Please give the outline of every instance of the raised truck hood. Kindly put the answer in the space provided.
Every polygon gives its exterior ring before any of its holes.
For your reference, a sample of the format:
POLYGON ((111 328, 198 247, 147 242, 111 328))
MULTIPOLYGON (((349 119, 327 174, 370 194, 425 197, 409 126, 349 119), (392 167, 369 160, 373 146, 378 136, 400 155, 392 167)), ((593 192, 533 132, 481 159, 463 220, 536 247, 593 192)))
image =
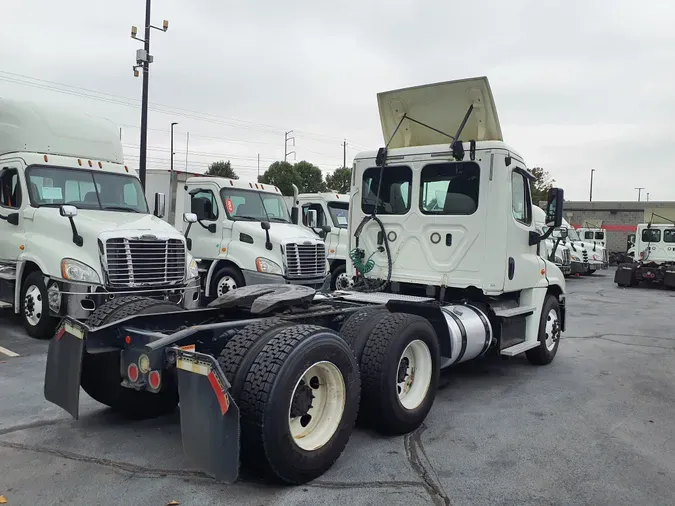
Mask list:
POLYGON ((411 118, 450 135, 455 135, 470 106, 473 105, 473 110, 464 128, 461 139, 467 141, 503 140, 501 128, 490 86, 487 77, 478 77, 419 86, 378 93, 377 98, 383 136, 387 144, 405 113, 406 117, 389 145, 390 148, 444 144, 450 144, 453 140, 447 136, 407 119, 411 118))

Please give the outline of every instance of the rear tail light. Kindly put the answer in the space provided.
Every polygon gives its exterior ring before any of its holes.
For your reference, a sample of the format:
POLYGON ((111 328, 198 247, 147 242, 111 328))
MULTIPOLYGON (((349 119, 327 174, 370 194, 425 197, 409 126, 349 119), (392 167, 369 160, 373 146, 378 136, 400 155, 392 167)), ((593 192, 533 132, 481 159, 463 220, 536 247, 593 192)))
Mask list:
POLYGON ((127 373, 128 378, 131 382, 135 382, 138 380, 139 374, 139 370, 135 363, 133 363, 128 366, 127 373))
POLYGON ((161 374, 158 370, 154 370, 149 373, 149 375, 148 380, 150 388, 154 390, 158 390, 160 388, 161 384, 161 374))

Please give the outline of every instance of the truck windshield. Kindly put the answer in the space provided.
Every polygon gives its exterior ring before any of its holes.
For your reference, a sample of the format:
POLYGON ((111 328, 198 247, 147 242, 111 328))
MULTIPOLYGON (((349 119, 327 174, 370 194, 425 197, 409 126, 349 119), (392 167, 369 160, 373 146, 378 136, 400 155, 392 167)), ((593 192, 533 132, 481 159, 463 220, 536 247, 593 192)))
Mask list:
POLYGON ((328 202, 327 206, 330 213, 333 222, 335 227, 347 229, 348 225, 348 220, 349 204, 346 202, 328 202))
MULTIPOLYGON (((579 235, 573 227, 568 227, 568 240, 573 241, 580 241, 579 235)), ((560 237, 560 233, 559 229, 555 229, 552 235, 555 237, 560 237)))
POLYGON ((106 172, 99 172, 88 170, 39 166, 28 167, 27 176, 31 204, 35 207, 59 207, 64 204, 74 206, 80 209, 104 210, 143 213, 148 213, 148 208, 144 193, 139 181, 135 176, 106 172))
POLYGON ((258 221, 264 221, 286 223, 291 223, 290 216, 286 204, 281 195, 250 190, 244 190, 232 188, 222 188, 221 195, 229 219, 235 220, 258 221))

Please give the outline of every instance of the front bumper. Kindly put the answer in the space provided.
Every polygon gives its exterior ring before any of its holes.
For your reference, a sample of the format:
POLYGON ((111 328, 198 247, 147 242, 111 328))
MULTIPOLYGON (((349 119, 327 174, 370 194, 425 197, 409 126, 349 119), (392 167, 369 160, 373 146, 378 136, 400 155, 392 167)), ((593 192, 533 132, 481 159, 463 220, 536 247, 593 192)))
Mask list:
POLYGON ((121 291, 111 291, 101 285, 90 285, 73 283, 51 277, 48 282, 48 287, 55 283, 59 290, 60 305, 57 309, 50 300, 50 313, 54 316, 60 317, 67 316, 80 320, 86 320, 91 313, 106 302, 114 298, 130 296, 142 296, 170 301, 179 304, 186 309, 193 309, 199 307, 200 297, 200 287, 199 278, 190 279, 185 285, 147 289, 133 289, 121 291))
POLYGON ((570 268, 571 270, 571 274, 583 273, 587 272, 589 268, 589 262, 572 261, 570 268))
POLYGON ((321 291, 329 289, 330 285, 330 274, 320 277, 296 279, 288 279, 281 275, 264 273, 248 270, 244 270, 242 271, 246 285, 269 284, 294 284, 307 286, 321 291))
POLYGON ((564 275, 567 275, 572 273, 572 268, 571 264, 564 265, 562 264, 556 264, 556 265, 561 271, 564 275))

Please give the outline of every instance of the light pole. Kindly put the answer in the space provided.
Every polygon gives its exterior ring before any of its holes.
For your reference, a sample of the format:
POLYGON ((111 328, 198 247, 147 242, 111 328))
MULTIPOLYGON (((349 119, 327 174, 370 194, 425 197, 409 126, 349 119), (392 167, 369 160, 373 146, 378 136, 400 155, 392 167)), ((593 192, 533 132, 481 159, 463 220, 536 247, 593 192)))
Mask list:
POLYGON ((589 202, 592 202, 593 194, 593 178, 595 170, 594 167, 592 170, 591 168, 590 179, 590 187, 589 198, 589 202))
POLYGON ((633 189, 639 190, 638 191, 638 202, 640 201, 641 197, 641 191, 646 188, 642 187, 637 187, 633 189))
POLYGON ((139 163, 139 177, 144 191, 146 182, 147 142, 148 97, 149 83, 149 66, 153 61, 153 57, 150 53, 150 29, 156 29, 166 32, 168 29, 168 21, 164 19, 162 28, 156 27, 150 24, 151 10, 151 0, 146 0, 146 4, 144 34, 144 39, 137 38, 137 27, 132 25, 131 32, 131 37, 136 40, 144 43, 143 49, 137 50, 136 57, 136 65, 133 66, 134 76, 138 77, 139 73, 138 69, 142 68, 143 73, 141 123, 141 129, 139 163))
POLYGON ((174 126, 178 124, 177 122, 172 122, 170 126, 170 132, 171 130, 170 139, 170 176, 169 199, 169 223, 172 224, 174 223, 175 213, 175 199, 176 193, 173 188, 177 186, 177 184, 175 181, 174 164, 173 166, 174 158, 174 126))

